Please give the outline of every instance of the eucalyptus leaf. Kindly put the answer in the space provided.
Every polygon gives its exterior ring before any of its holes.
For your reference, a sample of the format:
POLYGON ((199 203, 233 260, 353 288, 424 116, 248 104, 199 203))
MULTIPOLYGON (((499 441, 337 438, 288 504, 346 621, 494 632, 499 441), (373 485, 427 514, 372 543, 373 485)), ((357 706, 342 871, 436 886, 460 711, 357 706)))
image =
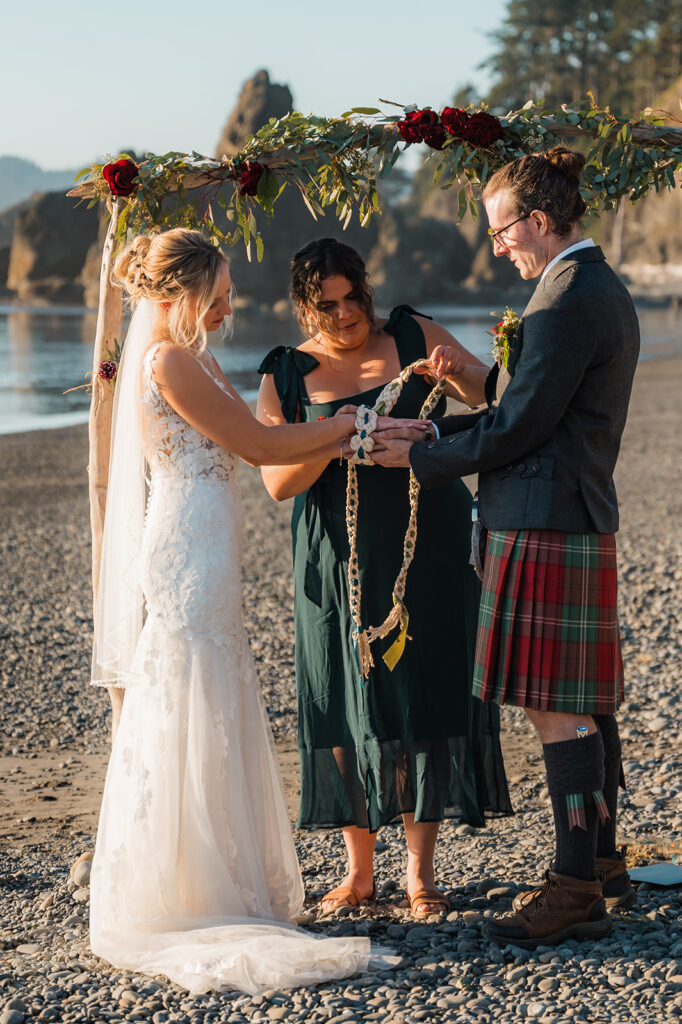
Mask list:
POLYGON ((318 217, 316 212, 307 194, 305 189, 301 188, 301 194, 304 202, 314 220, 317 221, 318 217))

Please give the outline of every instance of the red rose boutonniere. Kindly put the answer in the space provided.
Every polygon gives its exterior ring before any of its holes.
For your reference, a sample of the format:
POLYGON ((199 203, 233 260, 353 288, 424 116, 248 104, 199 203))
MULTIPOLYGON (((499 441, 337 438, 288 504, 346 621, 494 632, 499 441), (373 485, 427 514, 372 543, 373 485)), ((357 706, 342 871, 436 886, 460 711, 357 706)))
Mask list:
MULTIPOLYGON (((493 338, 492 354, 497 363, 508 370, 511 341, 519 324, 519 317, 510 307, 506 307, 505 312, 492 329, 488 332, 493 338)), ((493 312, 491 316, 499 317, 500 314, 493 312)))

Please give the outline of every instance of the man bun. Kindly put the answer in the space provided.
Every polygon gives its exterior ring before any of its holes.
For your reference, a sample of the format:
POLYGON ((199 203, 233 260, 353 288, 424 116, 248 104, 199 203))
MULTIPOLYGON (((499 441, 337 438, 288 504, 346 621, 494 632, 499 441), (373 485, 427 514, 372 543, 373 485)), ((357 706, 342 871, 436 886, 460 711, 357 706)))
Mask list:
POLYGON ((484 200, 502 190, 507 190, 513 198, 518 217, 525 216, 536 210, 546 213, 553 221, 555 233, 561 237, 568 235, 588 209, 580 192, 580 175, 585 163, 584 154, 558 144, 547 151, 528 154, 505 165, 493 174, 483 190, 484 200))
POLYGON ((557 145, 548 151, 545 155, 547 161, 563 175, 568 178, 572 178, 579 179, 581 173, 585 164, 585 158, 583 154, 579 152, 560 145, 557 145))

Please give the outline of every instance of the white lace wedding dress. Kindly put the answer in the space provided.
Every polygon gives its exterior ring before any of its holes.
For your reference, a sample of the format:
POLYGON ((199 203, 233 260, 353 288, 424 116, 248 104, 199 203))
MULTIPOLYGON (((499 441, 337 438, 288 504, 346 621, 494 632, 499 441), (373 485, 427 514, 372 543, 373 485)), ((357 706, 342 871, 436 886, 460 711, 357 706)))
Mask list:
POLYGON ((362 938, 320 938, 289 924, 302 909, 304 893, 269 725, 242 622, 240 572, 242 510, 234 456, 191 428, 161 397, 151 375, 154 346, 143 361, 143 440, 151 481, 140 559, 146 614, 106 779, 91 878, 90 936, 93 951, 119 968, 164 975, 195 993, 231 987, 253 993, 269 988, 306 986, 368 968, 370 941, 362 938))

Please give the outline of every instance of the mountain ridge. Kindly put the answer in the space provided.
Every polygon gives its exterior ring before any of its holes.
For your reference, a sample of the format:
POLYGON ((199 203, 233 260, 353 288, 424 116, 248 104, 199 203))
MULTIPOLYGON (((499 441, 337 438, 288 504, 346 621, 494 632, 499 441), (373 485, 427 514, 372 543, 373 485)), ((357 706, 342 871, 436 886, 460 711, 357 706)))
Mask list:
POLYGON ((11 155, 0 156, 0 213, 8 208, 24 201, 37 192, 46 192, 64 190, 73 184, 75 176, 80 168, 68 168, 61 170, 45 170, 33 161, 19 156, 11 155))

